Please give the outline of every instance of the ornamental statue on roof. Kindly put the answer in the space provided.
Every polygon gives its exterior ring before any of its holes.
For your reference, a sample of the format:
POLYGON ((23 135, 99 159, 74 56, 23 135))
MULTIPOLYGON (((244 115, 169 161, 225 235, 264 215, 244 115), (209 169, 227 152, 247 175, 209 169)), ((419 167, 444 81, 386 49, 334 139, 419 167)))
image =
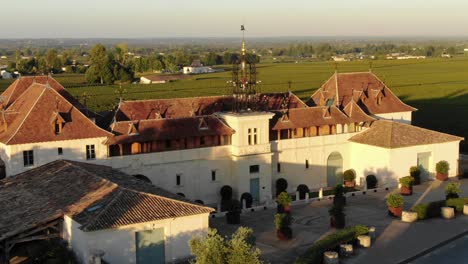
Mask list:
POLYGON ((257 73, 256 69, 255 62, 248 59, 246 47, 245 42, 245 29, 244 25, 241 25, 242 37, 242 46, 240 59, 236 60, 236 61, 233 65, 232 76, 233 96, 234 98, 233 111, 238 112, 249 111, 253 111, 257 110, 261 106, 258 104, 259 98, 259 92, 257 89, 257 73))

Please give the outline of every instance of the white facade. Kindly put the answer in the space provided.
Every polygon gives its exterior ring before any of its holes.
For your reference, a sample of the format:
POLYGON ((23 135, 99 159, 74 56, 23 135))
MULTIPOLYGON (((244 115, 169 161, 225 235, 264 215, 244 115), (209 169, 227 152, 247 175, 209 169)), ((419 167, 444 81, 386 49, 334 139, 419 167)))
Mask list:
POLYGON ((8 176, 14 175, 59 159, 64 159, 90 162, 100 164, 107 163, 107 147, 103 143, 106 138, 104 136, 99 138, 93 138, 72 140, 34 143, 11 145, 6 145, 0 142, 0 156, 5 164, 6 174, 8 176), (23 156, 23 151, 33 151, 34 164, 25 166, 23 156), (95 158, 87 160, 86 153, 86 145, 94 145, 95 153, 95 158), (62 148, 62 154, 59 156, 59 148, 62 148))
POLYGON ((104 252, 103 259, 109 263, 118 264, 136 263, 136 232, 164 228, 164 237, 165 259, 166 263, 187 258, 191 256, 188 242, 192 237, 205 234, 209 226, 209 214, 201 214, 197 215, 162 220, 125 226, 114 229, 109 229, 90 232, 84 232, 78 228, 82 225, 65 215, 62 232, 62 236, 77 256, 82 263, 89 263, 95 252, 100 251, 104 252))
POLYGON ((204 66, 191 67, 193 66, 185 66, 187 67, 183 67, 183 73, 186 74, 196 74, 211 73, 215 71, 210 67, 204 66))
POLYGON ((13 75, 9 72, 5 70, 1 70, 0 73, 0 77, 3 79, 9 79, 13 78, 13 75))

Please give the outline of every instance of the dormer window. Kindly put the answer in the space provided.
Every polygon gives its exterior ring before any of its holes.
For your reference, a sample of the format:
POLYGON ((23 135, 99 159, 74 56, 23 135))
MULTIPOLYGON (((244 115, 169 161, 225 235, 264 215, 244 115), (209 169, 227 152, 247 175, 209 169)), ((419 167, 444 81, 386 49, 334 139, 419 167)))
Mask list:
POLYGON ((54 128, 54 133, 57 135, 62 133, 65 122, 65 120, 60 113, 56 113, 52 120, 53 130, 54 128))

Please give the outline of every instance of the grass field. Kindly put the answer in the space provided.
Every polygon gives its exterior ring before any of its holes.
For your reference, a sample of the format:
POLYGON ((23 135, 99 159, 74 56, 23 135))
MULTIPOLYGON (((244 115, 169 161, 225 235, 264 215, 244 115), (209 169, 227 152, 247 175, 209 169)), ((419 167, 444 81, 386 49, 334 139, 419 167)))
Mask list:
MULTIPOLYGON (((394 92, 398 96, 407 103, 419 109, 413 116, 414 124, 421 126, 462 136, 468 137, 468 123, 464 122, 468 115, 468 58, 462 57, 451 59, 436 59, 401 61, 374 61, 372 71, 378 75, 394 92)), ((290 90, 287 82, 291 81, 291 90, 303 99, 307 98, 324 82, 333 74, 335 67, 333 62, 315 62, 307 63, 258 64, 258 68, 261 92, 282 92, 290 90)), ((123 97, 127 100, 158 98, 186 97, 230 94, 226 81, 230 80, 230 72, 217 73, 193 76, 192 79, 163 84, 146 85, 134 84, 122 85, 126 92, 123 97)), ((74 96, 80 96, 85 92, 90 96, 87 102, 88 107, 96 111, 103 111, 113 108, 118 100, 118 95, 115 91, 118 85, 110 86, 85 86, 83 76, 69 75, 62 76, 58 75, 54 77, 65 86, 74 96)), ((338 63, 338 72, 369 71, 369 63, 362 61, 338 63)), ((0 79, 0 90, 6 89, 10 81, 0 79)), ((468 144, 462 143, 463 152, 468 152, 468 144)))

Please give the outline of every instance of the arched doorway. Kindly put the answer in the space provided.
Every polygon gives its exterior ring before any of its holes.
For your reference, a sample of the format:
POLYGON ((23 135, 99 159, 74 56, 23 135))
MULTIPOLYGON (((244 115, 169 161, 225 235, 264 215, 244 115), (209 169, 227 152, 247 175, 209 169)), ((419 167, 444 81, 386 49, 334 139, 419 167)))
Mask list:
POLYGON ((6 169, 5 164, 1 158, 0 161, 0 179, 2 179, 6 177, 6 169))
POLYGON ((336 152, 332 152, 329 156, 327 160, 327 184, 329 187, 333 187, 340 183, 343 183, 343 159, 340 153, 336 152))

